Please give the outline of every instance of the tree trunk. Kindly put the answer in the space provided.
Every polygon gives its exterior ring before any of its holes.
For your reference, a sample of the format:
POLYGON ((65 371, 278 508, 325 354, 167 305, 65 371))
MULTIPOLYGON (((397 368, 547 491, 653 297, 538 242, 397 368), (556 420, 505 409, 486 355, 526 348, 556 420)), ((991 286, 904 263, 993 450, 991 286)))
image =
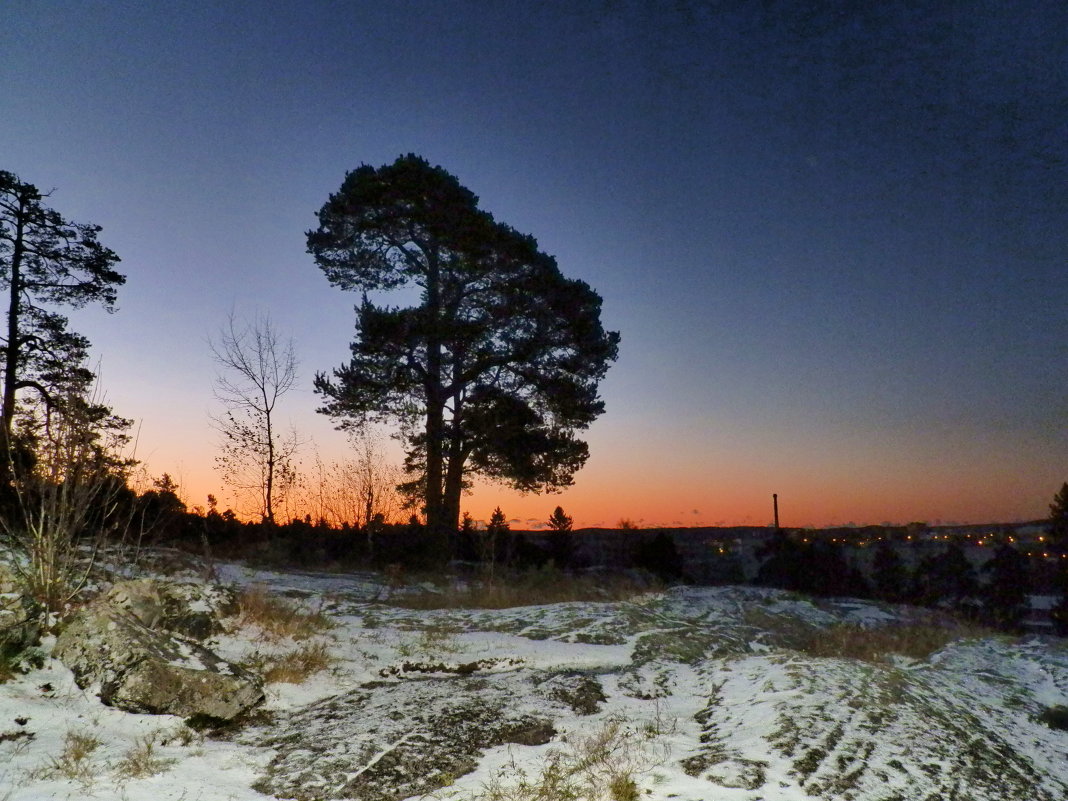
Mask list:
POLYGON ((439 329, 441 316, 440 273, 436 259, 431 255, 428 259, 427 296, 427 372, 425 384, 426 406, 426 480, 425 495, 427 526, 432 534, 445 535, 448 531, 449 523, 443 501, 444 446, 444 400, 442 382, 442 356, 443 348, 439 329))
MULTIPOLYGON (((274 520, 273 498, 274 488, 275 460, 276 462, 271 414, 269 408, 265 413, 265 420, 267 439, 267 468, 265 500, 265 512, 263 522, 273 524, 274 520)), ((264 393, 266 407, 266 393, 264 393)))
POLYGON ((454 434, 450 439, 448 464, 444 484, 443 502, 448 523, 453 532, 459 529, 460 511, 463 483, 463 469, 467 457, 460 434, 455 430, 459 428, 458 420, 453 418, 454 434))
POLYGON ((16 391, 18 376, 19 322, 21 313, 20 302, 21 290, 21 264, 24 252, 24 220, 21 211, 17 220, 11 264, 7 334, 7 345, 5 358, 2 413, 3 421, 3 443, 5 450, 10 447, 16 398, 16 391))

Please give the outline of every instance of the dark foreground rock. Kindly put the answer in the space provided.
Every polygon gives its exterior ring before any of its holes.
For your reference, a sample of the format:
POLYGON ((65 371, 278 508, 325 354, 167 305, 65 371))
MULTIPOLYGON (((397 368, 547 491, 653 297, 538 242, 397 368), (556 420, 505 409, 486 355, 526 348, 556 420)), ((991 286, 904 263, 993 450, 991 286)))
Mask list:
POLYGON ((552 720, 565 712, 567 705, 538 690, 546 676, 533 677, 523 672, 449 678, 434 678, 382 684, 335 696, 276 719, 270 729, 249 729, 238 736, 243 743, 273 748, 276 752, 266 775, 254 786, 258 791, 286 799, 357 799, 361 801, 394 801, 435 791, 476 768, 485 750, 503 744, 536 745, 547 743, 555 734, 552 720))
MULTIPOLYGON (((102 702, 132 712, 210 717, 227 721, 263 701, 262 681, 258 677, 226 661, 193 640, 161 629, 166 622, 168 590, 154 582, 138 581, 119 584, 112 591, 76 614, 66 625, 52 653, 72 671, 80 688, 98 684, 102 702)), ((178 615, 179 620, 197 619, 184 617, 178 615)))

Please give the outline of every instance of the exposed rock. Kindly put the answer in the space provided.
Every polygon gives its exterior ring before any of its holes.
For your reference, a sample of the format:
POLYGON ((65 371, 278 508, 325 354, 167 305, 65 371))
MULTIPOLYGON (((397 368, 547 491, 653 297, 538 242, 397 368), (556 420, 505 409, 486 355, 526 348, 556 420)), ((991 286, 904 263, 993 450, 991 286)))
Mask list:
POLYGON ((37 643, 41 634, 42 608, 29 597, 11 592, 0 595, 0 656, 12 656, 37 643))
POLYGON ((148 628, 156 628, 163 614, 163 598, 160 589, 161 582, 153 579, 139 579, 117 582, 104 597, 103 601, 131 615, 148 628))
MULTIPOLYGON (((105 703, 132 712, 173 714, 183 716, 204 715, 227 720, 259 703, 263 698, 262 681, 241 668, 227 662, 192 640, 150 629, 139 619, 103 598, 91 604, 73 617, 57 640, 52 654, 72 670, 80 688, 98 683, 100 699, 105 703)), ((151 618, 153 592, 146 588, 126 593, 130 606, 151 618)))
POLYGON ((0 595, 12 593, 17 594, 22 592, 22 582, 16 571, 6 562, 0 561, 0 595))
POLYGON ((415 674, 444 674, 467 675, 482 671, 487 671, 504 667, 517 667, 522 664, 522 660, 514 658, 492 658, 463 663, 425 662, 405 661, 398 665, 391 665, 379 671, 379 675, 384 678, 409 676, 415 674))
POLYGON ((231 589, 210 585, 170 582, 153 579, 136 579, 117 583, 105 596, 106 602, 130 613, 145 626, 203 640, 223 630, 219 619, 238 613, 237 594, 231 589))
POLYGON ((278 719, 269 729, 250 729, 238 735, 241 742, 273 748, 277 751, 266 776, 254 786, 258 791, 288 799, 357 799, 361 801, 393 801, 432 792, 475 769, 485 749, 508 743, 542 745, 556 735, 551 718, 564 711, 562 706, 535 693, 535 682, 523 674, 499 673, 489 677, 438 678, 377 685, 326 699, 278 719))
POLYGON ((545 681, 539 688, 539 692, 546 697, 566 704, 578 715, 585 716, 597 713, 600 709, 600 704, 607 701, 602 685, 596 677, 579 673, 558 674, 545 681))

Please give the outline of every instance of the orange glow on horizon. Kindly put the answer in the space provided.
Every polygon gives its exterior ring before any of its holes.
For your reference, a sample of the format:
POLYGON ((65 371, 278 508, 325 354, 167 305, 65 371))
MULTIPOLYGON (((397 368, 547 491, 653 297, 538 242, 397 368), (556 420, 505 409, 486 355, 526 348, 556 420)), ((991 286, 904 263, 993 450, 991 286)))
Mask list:
MULTIPOLYGON (((576 528, 616 528, 621 520, 630 520, 640 527, 765 526, 773 525, 772 490, 747 486, 744 478, 716 481, 693 477, 657 485, 591 470, 588 475, 580 474, 575 486, 557 494, 523 495, 496 485, 477 482, 472 493, 463 497, 460 508, 477 521, 486 521, 499 505, 515 528, 541 528, 557 505, 574 518, 576 528)), ((1043 519, 1046 513, 1044 499, 1037 498, 1028 506, 1020 505, 1014 497, 997 497, 989 486, 960 488, 958 497, 946 500, 933 493, 910 492, 908 485, 884 498, 871 498, 861 491, 831 493, 814 482, 796 482, 794 487, 780 481, 775 486, 779 496, 781 526, 791 528, 910 523, 917 520, 931 525, 950 524, 1007 523, 1043 519)), ((206 507, 209 492, 217 497, 222 510, 235 504, 214 471, 167 471, 179 483, 181 497, 188 507, 206 507)), ((148 466, 153 477, 163 473, 148 466)))
MULTIPOLYGON (((930 524, 1012 522, 1042 519, 1048 514, 1049 500, 1062 482, 1053 479, 1061 467, 999 459, 995 470, 990 459, 937 463, 900 464, 885 453, 839 462, 829 450, 808 458, 796 447, 771 450, 755 435, 753 449, 743 449, 744 442, 729 443, 738 453, 720 448, 698 458, 693 447, 673 449, 662 443, 646 448, 638 437, 591 437, 591 459, 575 478, 575 485, 558 494, 523 495, 497 485, 476 482, 473 493, 463 497, 460 509, 485 522, 499 505, 515 528, 533 528, 544 523, 558 504, 574 519, 576 527, 616 527, 620 520, 630 520, 641 527, 766 526, 773 524, 772 493, 778 493, 781 526, 791 528, 921 522, 930 524)), ((190 507, 206 507, 209 492, 218 498, 221 510, 235 505, 214 469, 215 437, 202 421, 194 437, 186 429, 144 422, 136 455, 154 478, 166 471, 179 484, 182 500, 190 507)), ((298 456, 299 469, 311 476, 317 448, 327 460, 351 456, 344 435, 334 430, 326 419, 316 414, 301 425, 313 442, 298 456)), ((387 461, 400 464, 400 448, 386 439, 387 461)))

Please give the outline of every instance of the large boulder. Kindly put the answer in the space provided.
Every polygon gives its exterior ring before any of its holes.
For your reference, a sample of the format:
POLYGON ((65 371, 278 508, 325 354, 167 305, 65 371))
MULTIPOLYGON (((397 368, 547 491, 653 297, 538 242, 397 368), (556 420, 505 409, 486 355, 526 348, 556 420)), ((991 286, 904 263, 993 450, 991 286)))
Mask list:
POLYGON ((230 588, 186 582, 171 582, 154 579, 137 579, 116 583, 104 597, 107 603, 128 612, 148 627, 201 640, 221 632, 223 628, 220 619, 238 613, 237 593, 230 588))
POLYGON ((180 715, 184 717, 199 715, 228 720, 261 702, 263 698, 262 680, 240 667, 224 660, 194 640, 159 629, 166 620, 160 587, 141 582, 125 582, 73 616, 57 639, 53 654, 72 671, 80 688, 98 685, 100 699, 106 704, 132 712, 180 715))

